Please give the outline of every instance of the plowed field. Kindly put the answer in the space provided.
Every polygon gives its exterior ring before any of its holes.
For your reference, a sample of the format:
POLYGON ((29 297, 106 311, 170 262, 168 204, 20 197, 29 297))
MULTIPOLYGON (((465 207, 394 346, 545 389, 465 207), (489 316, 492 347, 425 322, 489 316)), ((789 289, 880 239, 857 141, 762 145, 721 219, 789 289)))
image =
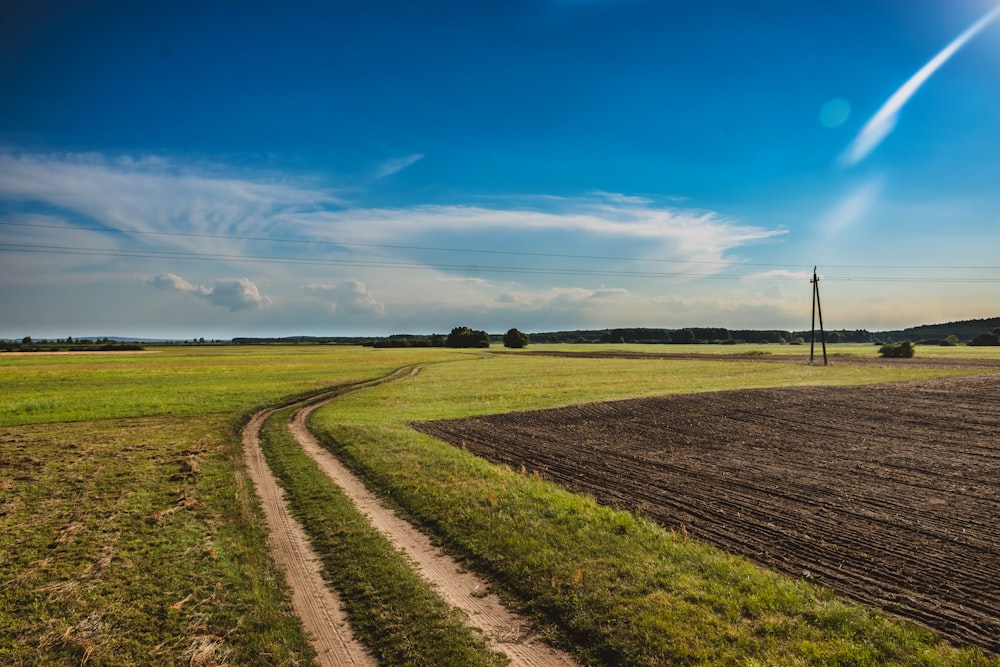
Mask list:
POLYGON ((834 388, 807 387, 707 393, 584 405, 557 409, 415 424, 417 429, 464 447, 492 461, 538 471, 542 476, 614 506, 640 512, 657 521, 784 572, 821 583, 850 598, 926 625, 956 643, 977 646, 994 655, 1000 648, 1000 376, 990 375, 906 383, 834 388))

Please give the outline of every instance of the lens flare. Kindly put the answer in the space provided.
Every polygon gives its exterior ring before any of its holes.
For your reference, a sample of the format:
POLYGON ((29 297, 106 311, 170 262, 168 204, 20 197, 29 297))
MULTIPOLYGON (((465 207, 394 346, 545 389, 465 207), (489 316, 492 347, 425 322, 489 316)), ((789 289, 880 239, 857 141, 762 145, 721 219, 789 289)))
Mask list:
POLYGON ((966 30, 941 51, 908 80, 892 95, 866 124, 840 157, 839 161, 842 166, 847 167, 855 166, 862 161, 885 139, 895 126, 901 109, 931 75, 952 57, 960 48, 1000 15, 1000 4, 966 30))
POLYGON ((850 104, 845 100, 841 98, 835 98, 830 100, 822 107, 819 118, 822 125, 828 128, 836 128, 846 122, 850 115, 851 111, 850 104))

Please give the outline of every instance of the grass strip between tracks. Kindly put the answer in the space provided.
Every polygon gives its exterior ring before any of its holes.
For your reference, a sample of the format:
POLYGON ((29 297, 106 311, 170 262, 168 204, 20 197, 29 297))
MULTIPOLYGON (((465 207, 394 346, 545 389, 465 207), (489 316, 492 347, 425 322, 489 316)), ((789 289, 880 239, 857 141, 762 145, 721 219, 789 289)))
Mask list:
MULTIPOLYGON (((766 664, 799 665, 998 665, 975 650, 956 650, 926 630, 836 598, 830 591, 774 573, 628 513, 612 510, 529 474, 490 464, 462 450, 413 431, 385 410, 395 397, 396 385, 372 390, 318 410, 311 418, 313 429, 328 448, 453 552, 515 599, 540 623, 558 625, 571 649, 586 663, 623 665, 766 664)), ((464 389, 472 396, 479 389, 465 377, 464 389)), ((419 386, 399 390, 419 394, 419 386)))
POLYGON ((300 448, 286 427, 294 407, 279 411, 266 421, 261 433, 262 447, 270 467, 285 490, 293 513, 303 524, 323 562, 324 573, 338 590, 356 633, 380 660, 389 664, 486 666, 507 664, 507 658, 488 649, 482 637, 463 624, 462 614, 445 603, 427 582, 415 573, 403 553, 398 551, 374 528, 343 493, 300 448))

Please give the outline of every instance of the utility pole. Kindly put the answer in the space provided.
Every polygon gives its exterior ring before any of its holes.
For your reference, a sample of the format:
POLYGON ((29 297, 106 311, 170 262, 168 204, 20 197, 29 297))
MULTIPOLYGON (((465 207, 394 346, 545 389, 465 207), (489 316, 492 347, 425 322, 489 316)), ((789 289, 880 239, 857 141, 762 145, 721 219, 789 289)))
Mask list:
POLYGON ((810 282, 813 286, 813 299, 812 324, 810 346, 810 366, 814 361, 814 355, 816 324, 816 318, 818 312, 822 345, 824 366, 828 365, 828 360, 826 347, 825 332, 823 325, 818 283, 819 281, 815 265, 813 276, 810 282))

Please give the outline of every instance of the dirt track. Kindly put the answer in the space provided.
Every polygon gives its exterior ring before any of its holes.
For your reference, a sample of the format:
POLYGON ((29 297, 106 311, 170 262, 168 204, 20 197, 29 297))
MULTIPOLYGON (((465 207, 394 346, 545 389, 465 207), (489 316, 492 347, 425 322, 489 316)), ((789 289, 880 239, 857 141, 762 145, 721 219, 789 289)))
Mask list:
POLYGON ((264 423, 276 410, 265 410, 254 415, 243 431, 244 460, 263 508, 268 530, 268 546, 275 561, 285 574, 291 592, 293 608, 301 620, 317 653, 317 663, 322 666, 357 665, 366 667, 378 664, 361 643, 355 640, 338 595, 326 585, 322 575, 319 556, 312 548, 305 530, 292 516, 284 500, 284 493, 267 464, 259 443, 259 431, 264 423))
POLYGON ((613 506, 639 511, 669 527, 683 526, 693 535, 777 569, 827 585, 846 596, 931 627, 954 642, 977 646, 993 654, 1000 653, 1000 406, 1000 375, 987 375, 908 383, 838 388, 788 388, 699 394, 606 403, 414 425, 420 430, 463 446, 493 461, 526 468, 613 506))
MULTIPOLYGON (((572 667, 577 664, 570 656, 543 643, 533 632, 527 620, 509 611, 496 594, 488 593, 489 583, 473 574, 431 543, 430 539, 381 503, 339 460, 322 447, 306 426, 310 412, 347 393, 341 393, 318 399, 293 413, 289 428, 303 449, 372 523, 397 548, 406 552, 422 577, 431 582, 443 599, 467 613, 471 625, 482 630, 492 649, 506 654, 514 667, 572 667)), ((268 529, 268 543, 275 561, 285 573, 292 592, 293 607, 307 629, 321 665, 377 665, 362 644, 355 640, 337 595, 323 580, 319 559, 301 525, 293 518, 284 502, 284 493, 267 465, 259 444, 259 431, 264 422, 276 410, 264 410, 255 415, 243 430, 244 459, 265 513, 268 529)), ((381 381, 358 383, 357 388, 372 386, 381 381)), ((384 379, 402 377, 398 371, 384 379)), ((417 367, 406 378, 419 372, 417 367)))

